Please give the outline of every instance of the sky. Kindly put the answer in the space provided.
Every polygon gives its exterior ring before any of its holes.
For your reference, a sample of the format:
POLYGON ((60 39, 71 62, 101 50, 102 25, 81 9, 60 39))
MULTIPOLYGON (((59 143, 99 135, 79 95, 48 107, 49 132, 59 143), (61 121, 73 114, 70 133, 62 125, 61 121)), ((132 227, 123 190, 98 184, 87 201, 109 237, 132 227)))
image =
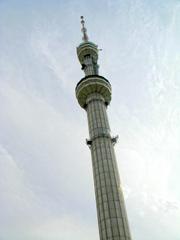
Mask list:
POLYGON ((113 136, 119 135, 119 140, 115 147, 116 155, 125 198, 132 240, 180 240, 180 191, 179 187, 180 175, 180 107, 180 70, 180 0, 102 0, 98 1, 66 0, 0 0, 0 189, 0 240, 88 240, 99 240, 98 232, 90 152, 85 143, 88 133, 86 112, 78 105, 75 95, 75 85, 84 76, 76 54, 76 47, 81 43, 80 16, 84 14, 90 40, 96 43, 102 49, 99 53, 100 74, 108 79, 112 85, 112 101, 108 109, 109 119, 113 136))

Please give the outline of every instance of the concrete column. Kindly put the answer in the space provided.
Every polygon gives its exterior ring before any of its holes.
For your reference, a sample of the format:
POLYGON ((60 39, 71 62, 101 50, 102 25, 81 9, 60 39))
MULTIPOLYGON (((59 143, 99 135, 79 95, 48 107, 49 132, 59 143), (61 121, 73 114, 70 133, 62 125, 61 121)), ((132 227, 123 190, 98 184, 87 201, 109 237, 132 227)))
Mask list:
POLYGON ((110 129, 107 115, 105 102, 103 96, 98 93, 91 93, 87 98, 86 103, 87 105, 86 109, 88 118, 89 132, 91 144, 90 148, 91 150, 93 170, 94 182, 96 201, 99 228, 100 240, 131 240, 127 217, 126 213, 124 200, 122 192, 119 178, 118 169, 115 157, 114 149, 110 133, 110 129))
POLYGON ((86 76, 90 75, 94 75, 95 73, 93 66, 92 57, 89 56, 91 55, 87 56, 86 56, 84 60, 85 68, 84 67, 85 74, 86 76))

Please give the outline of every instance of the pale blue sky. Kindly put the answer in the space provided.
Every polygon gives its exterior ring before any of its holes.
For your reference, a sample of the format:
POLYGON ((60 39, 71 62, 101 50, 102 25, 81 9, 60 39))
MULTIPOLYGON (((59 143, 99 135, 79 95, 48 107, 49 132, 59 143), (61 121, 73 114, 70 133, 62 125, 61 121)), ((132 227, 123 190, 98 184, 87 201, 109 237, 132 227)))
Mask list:
POLYGON ((76 47, 81 41, 80 16, 85 15, 89 37, 103 49, 99 55, 100 73, 111 82, 113 90, 112 102, 108 110, 113 135, 119 134, 119 141, 115 148, 122 182, 124 189, 128 214, 133 240, 180 240, 179 226, 180 218, 180 192, 179 188, 180 156, 180 112, 179 108, 180 98, 180 43, 180 2, 173 0, 127 0, 75 1, 42 0, 37 1, 0 0, 0 169, 0 203, 1 207, 0 220, 0 240, 84 240, 99 240, 94 195, 90 152, 84 141, 88 136, 87 121, 85 111, 80 108, 76 100, 74 90, 78 81, 84 76, 76 55, 76 47))

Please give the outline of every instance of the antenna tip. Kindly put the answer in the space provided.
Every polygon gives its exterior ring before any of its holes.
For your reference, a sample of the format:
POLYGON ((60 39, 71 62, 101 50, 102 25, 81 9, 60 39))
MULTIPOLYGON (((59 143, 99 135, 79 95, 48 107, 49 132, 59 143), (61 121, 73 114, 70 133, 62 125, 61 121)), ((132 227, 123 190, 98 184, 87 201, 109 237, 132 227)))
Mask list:
POLYGON ((84 16, 79 17, 81 18, 81 24, 84 25, 85 21, 84 20, 84 16))

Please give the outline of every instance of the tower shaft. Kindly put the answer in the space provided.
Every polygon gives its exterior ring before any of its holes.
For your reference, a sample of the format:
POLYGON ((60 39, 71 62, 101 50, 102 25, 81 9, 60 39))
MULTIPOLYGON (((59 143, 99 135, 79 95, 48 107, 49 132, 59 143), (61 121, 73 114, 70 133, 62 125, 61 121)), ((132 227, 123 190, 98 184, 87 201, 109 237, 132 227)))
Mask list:
POLYGON ((100 239, 103 240, 111 239, 114 240, 129 240, 130 236, 126 213, 122 191, 119 179, 118 169, 117 166, 112 139, 110 135, 110 129, 106 109, 105 102, 102 95, 94 93, 89 96, 87 100, 87 111, 89 128, 89 132, 91 139, 91 150, 93 169, 94 183, 96 199, 96 204, 97 208, 99 229, 100 239))

